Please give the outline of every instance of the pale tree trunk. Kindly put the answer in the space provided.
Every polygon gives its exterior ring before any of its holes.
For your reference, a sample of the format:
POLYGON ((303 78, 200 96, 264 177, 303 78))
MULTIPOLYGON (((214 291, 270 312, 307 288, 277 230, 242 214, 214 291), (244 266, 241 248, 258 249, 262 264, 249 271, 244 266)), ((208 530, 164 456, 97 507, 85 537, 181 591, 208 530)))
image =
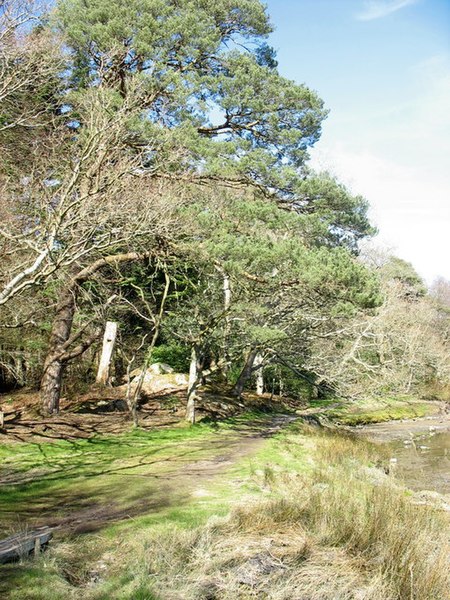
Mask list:
POLYGON ((96 383, 106 386, 110 384, 110 368, 112 356, 114 349, 117 333, 117 323, 109 321, 107 321, 104 334, 102 350, 98 371, 96 379, 96 383))
POLYGON ((127 385, 126 400, 133 422, 134 427, 138 427, 137 403, 134 400, 132 392, 131 383, 131 368, 134 361, 129 361, 127 368, 127 385))
MULTIPOLYGON (((21 386, 25 385, 26 379, 26 368, 24 363, 24 359, 22 354, 18 354, 14 359, 14 367, 15 375, 17 383, 21 386)), ((20 353, 22 350, 20 348, 20 353)))
POLYGON ((230 318, 228 314, 231 306, 231 294, 230 279, 228 275, 224 273, 223 278, 224 304, 225 317, 224 340, 224 356, 225 360, 224 373, 226 373, 227 368, 229 361, 229 357, 228 346, 230 334, 230 318))
POLYGON ((222 361, 223 365, 221 368, 221 374, 225 380, 226 379, 230 364, 228 347, 231 328, 231 323, 229 315, 229 311, 231 306, 232 297, 232 293, 229 275, 220 267, 216 265, 216 268, 221 274, 223 278, 223 295, 225 319, 223 333, 223 346, 222 361))
POLYGON ((252 348, 247 357, 246 362, 233 388, 232 393, 234 396, 241 397, 245 387, 245 385, 250 378, 252 373, 253 367, 258 351, 256 348, 252 348))
POLYGON ((256 393, 258 396, 262 396, 264 392, 264 387, 263 364, 263 359, 262 354, 258 353, 255 358, 254 364, 254 368, 256 371, 256 393))
POLYGON ((62 294, 56 309, 56 313, 50 335, 49 346, 43 369, 43 375, 41 380, 40 389, 41 398, 44 410, 49 414, 58 413, 64 365, 63 357, 65 349, 65 345, 69 340, 76 307, 76 294, 74 289, 67 289, 62 294))
POLYGON ((224 273, 223 274, 223 280, 224 302, 224 307, 225 311, 229 311, 231 304, 231 293, 230 278, 228 274, 224 273))
POLYGON ((186 414, 185 419, 192 424, 196 423, 195 422, 195 410, 196 390, 200 379, 198 367, 198 361, 197 350, 194 344, 191 350, 191 357, 189 373, 188 388, 187 399, 186 414))

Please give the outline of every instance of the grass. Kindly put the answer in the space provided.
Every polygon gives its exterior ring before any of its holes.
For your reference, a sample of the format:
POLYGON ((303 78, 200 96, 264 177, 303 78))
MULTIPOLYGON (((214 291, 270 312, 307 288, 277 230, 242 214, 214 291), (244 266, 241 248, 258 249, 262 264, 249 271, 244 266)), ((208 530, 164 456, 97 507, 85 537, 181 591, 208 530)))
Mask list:
POLYGON ((430 402, 417 400, 413 398, 403 396, 403 397, 366 400, 363 402, 356 402, 352 404, 347 403, 340 406, 327 409, 324 414, 335 423, 350 426, 364 425, 365 424, 386 422, 392 420, 411 419, 429 416, 439 413, 439 406, 430 402))
POLYGON ((194 462, 203 459, 211 459, 220 454, 237 434, 236 430, 243 431, 264 427, 270 417, 257 415, 247 415, 221 425, 203 424, 150 431, 137 430, 124 434, 76 440, 61 440, 45 443, 3 444, 0 448, 2 491, 0 498, 0 532, 6 535, 24 522, 32 524, 48 518, 58 521, 71 511, 89 512, 104 505, 108 507, 105 512, 116 513, 127 510, 129 515, 153 511, 181 499, 184 491, 181 486, 179 490, 165 491, 162 482, 178 473, 181 479, 185 468, 194 462))
MULTIPOLYGON (((258 598, 274 600, 305 598, 311 600, 448 600, 450 585, 448 562, 449 518, 433 509, 413 504, 409 493, 379 468, 389 457, 381 447, 346 434, 295 424, 265 442, 251 458, 242 458, 217 477, 199 480, 189 495, 122 522, 107 525, 99 532, 57 544, 48 552, 31 562, 1 570, 9 590, 9 600, 60 600, 75 598, 86 600, 227 600, 258 598)), ((110 440, 100 440, 89 468, 94 468, 95 457, 110 461, 110 465, 131 463, 145 450, 153 461, 152 451, 162 447, 157 459, 198 447, 201 458, 204 449, 211 456, 211 443, 221 436, 234 435, 236 427, 251 433, 256 425, 263 428, 268 421, 254 415, 229 422, 217 429, 212 425, 147 434, 140 432, 123 436, 123 448, 114 448, 110 440)), ((53 463, 71 459, 68 445, 50 449, 53 463)), ((25 449, 16 459, 27 455, 33 470, 40 465, 35 449, 25 449)), ((149 491, 140 479, 130 487, 141 497, 149 491)), ((121 490, 128 497, 131 490, 121 490)))
MULTIPOLYGON (((276 449, 270 479, 263 470, 259 483, 262 491, 270 489, 269 495, 234 509, 228 517, 211 519, 205 526, 187 531, 173 529, 151 538, 146 545, 145 574, 140 570, 143 562, 138 560, 134 571, 138 579, 152 581, 157 598, 215 598, 224 600, 238 598, 269 598, 275 600, 306 597, 312 600, 338 600, 362 598, 366 600, 444 600, 449 597, 450 579, 448 568, 448 519, 429 509, 412 504, 404 490, 374 469, 374 465, 383 460, 376 447, 350 438, 327 434, 310 433, 302 436, 306 445, 314 446, 315 464, 304 464, 302 451, 290 442, 288 452, 292 453, 290 470, 279 468, 285 462, 276 449)), ((293 442, 290 435, 284 441, 293 442)))
POLYGON ((16 518, 38 518, 46 514, 64 512, 66 503, 74 509, 92 506, 109 498, 109 502, 116 504, 119 498, 121 506, 132 503, 137 492, 142 493, 146 488, 148 493, 155 487, 155 478, 163 471, 180 466, 187 457, 191 460, 204 452, 200 442, 212 434, 205 430, 196 429, 192 431, 163 431, 156 433, 135 432, 121 436, 75 441, 60 441, 52 443, 3 446, 1 451, 3 483, 0 501, 0 513, 3 525, 13 523, 16 518), (153 478, 143 479, 140 475, 151 471, 153 478), (186 445, 184 449, 180 446, 181 439, 186 445), (8 479, 16 483, 8 485, 8 479))
POLYGON ((307 597, 311 600, 408 600, 446 600, 450 584, 446 554, 448 520, 432 510, 412 504, 407 493, 377 468, 387 458, 378 447, 351 437, 293 426, 288 431, 268 441, 253 459, 239 463, 225 479, 209 487, 207 498, 166 514, 166 519, 134 529, 134 536, 125 536, 119 548, 109 556, 105 581, 91 588, 83 587, 81 597, 87 600, 165 599, 176 600, 262 598, 277 600, 307 597))

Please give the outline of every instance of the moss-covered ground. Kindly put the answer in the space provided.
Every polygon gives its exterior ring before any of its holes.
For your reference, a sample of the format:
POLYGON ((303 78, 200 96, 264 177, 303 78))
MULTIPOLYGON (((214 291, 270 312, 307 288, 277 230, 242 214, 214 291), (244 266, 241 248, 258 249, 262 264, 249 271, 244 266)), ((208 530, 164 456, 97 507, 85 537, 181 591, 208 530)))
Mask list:
POLYGON ((315 410, 315 414, 326 418, 337 424, 353 426, 397 420, 419 418, 438 414, 441 409, 440 403, 427 401, 407 396, 394 397, 374 398, 355 401, 338 402, 331 400, 322 400, 314 401, 310 404, 315 410))

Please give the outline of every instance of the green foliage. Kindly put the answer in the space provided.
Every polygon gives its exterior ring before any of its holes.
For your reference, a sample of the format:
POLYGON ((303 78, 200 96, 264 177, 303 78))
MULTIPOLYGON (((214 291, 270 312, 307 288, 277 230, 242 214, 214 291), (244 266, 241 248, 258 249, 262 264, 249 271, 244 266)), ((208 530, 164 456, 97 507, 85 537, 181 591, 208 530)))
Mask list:
POLYGON ((325 416, 338 423, 350 426, 354 426, 363 424, 387 422, 394 420, 411 419, 434 415, 439 411, 438 407, 432 403, 420 401, 414 398, 401 396, 392 398, 386 397, 379 399, 367 399, 363 402, 358 404, 344 404, 340 407, 325 411, 325 416))
POLYGON ((72 78, 77 89, 84 90, 91 86, 108 85, 123 99, 138 91, 139 103, 145 111, 145 118, 137 119, 133 128, 142 141, 151 140, 152 149, 147 167, 176 174, 187 171, 217 180, 241 180, 277 193, 279 202, 291 204, 298 213, 317 214, 310 236, 314 244, 321 236, 326 243, 355 245, 356 239, 373 232, 367 220, 367 205, 362 198, 352 196, 328 174, 316 175, 306 167, 307 149, 319 139, 322 121, 327 113, 315 92, 282 77, 277 71, 275 53, 264 40, 271 30, 265 7, 259 0, 236 0, 163 2, 159 0, 133 1, 125 6, 118 1, 94 0, 87 5, 81 0, 59 0, 55 20, 73 51, 72 78), (242 39, 249 41, 247 52, 240 51, 242 39))
POLYGON ((177 372, 184 373, 189 370, 190 350, 189 348, 180 344, 173 343, 171 344, 162 344, 156 347, 152 350, 151 359, 150 357, 151 362, 159 362, 168 364, 177 372))
POLYGON ((385 280, 398 283, 402 286, 404 296, 412 299, 422 297, 427 293, 427 289, 423 280, 413 267, 412 264, 402 259, 392 255, 386 265, 383 266, 382 275, 385 280))
MULTIPOLYGON (((352 194, 329 173, 315 173, 308 165, 308 149, 318 141, 327 112, 320 97, 312 90, 280 76, 275 53, 266 40, 272 29, 265 6, 258 0, 132 0, 125 5, 117 0, 58 0, 50 22, 39 35, 57 30, 64 41, 66 63, 56 69, 62 87, 64 132, 57 153, 44 163, 43 172, 53 174, 42 205, 55 207, 58 230, 51 258, 67 266, 42 280, 43 296, 56 302, 61 287, 70 282, 72 264, 80 270, 103 256, 135 251, 151 252, 145 263, 103 267, 81 285, 74 328, 79 328, 81 343, 89 334, 86 323, 113 318, 121 324, 122 362, 138 348, 141 356, 147 351, 137 343, 161 333, 151 359, 168 363, 178 370, 187 371, 189 353, 194 346, 204 369, 227 363, 226 371, 234 373, 251 346, 266 350, 273 361, 281 353, 298 366, 311 356, 314 337, 326 337, 364 312, 370 313, 381 303, 378 278, 355 260, 358 240, 374 233, 367 216, 367 201, 352 194), (68 212, 57 210, 66 185, 70 200, 68 212), (228 282, 232 300, 227 307, 224 299, 224 281, 228 282), (142 224, 128 225, 129 217, 143 214, 142 224), (105 311, 101 308, 110 296, 119 298, 105 311), (95 185, 104 194, 102 202, 96 203, 95 185), (130 179, 120 172, 122 163, 130 179), (122 209, 130 202, 132 213, 122 209), (78 231, 87 236, 79 242, 78 231), (166 298, 166 275, 170 280, 166 298)), ((30 213, 21 207, 28 219, 41 219, 47 212, 30 213)), ((294 378, 290 385, 294 394, 302 393, 294 378)), ((23 245, 27 252, 38 242, 23 245)))
POLYGON ((266 391, 272 392, 276 395, 282 394, 286 397, 293 398, 304 402, 310 399, 313 387, 314 375, 309 373, 305 373, 303 378, 296 374, 290 369, 283 365, 278 364, 276 365, 269 365, 264 368, 264 378, 266 386, 266 391))

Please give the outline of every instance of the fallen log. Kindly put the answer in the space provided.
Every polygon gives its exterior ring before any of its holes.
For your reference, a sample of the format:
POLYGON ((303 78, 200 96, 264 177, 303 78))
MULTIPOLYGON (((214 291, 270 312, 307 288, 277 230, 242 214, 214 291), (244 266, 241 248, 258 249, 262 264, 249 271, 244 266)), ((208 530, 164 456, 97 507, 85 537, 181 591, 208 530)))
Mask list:
POLYGON ((0 563, 4 563, 19 560, 30 555, 31 553, 38 554, 49 542, 53 536, 52 529, 48 527, 42 527, 33 531, 20 533, 12 536, 0 541, 0 563))

